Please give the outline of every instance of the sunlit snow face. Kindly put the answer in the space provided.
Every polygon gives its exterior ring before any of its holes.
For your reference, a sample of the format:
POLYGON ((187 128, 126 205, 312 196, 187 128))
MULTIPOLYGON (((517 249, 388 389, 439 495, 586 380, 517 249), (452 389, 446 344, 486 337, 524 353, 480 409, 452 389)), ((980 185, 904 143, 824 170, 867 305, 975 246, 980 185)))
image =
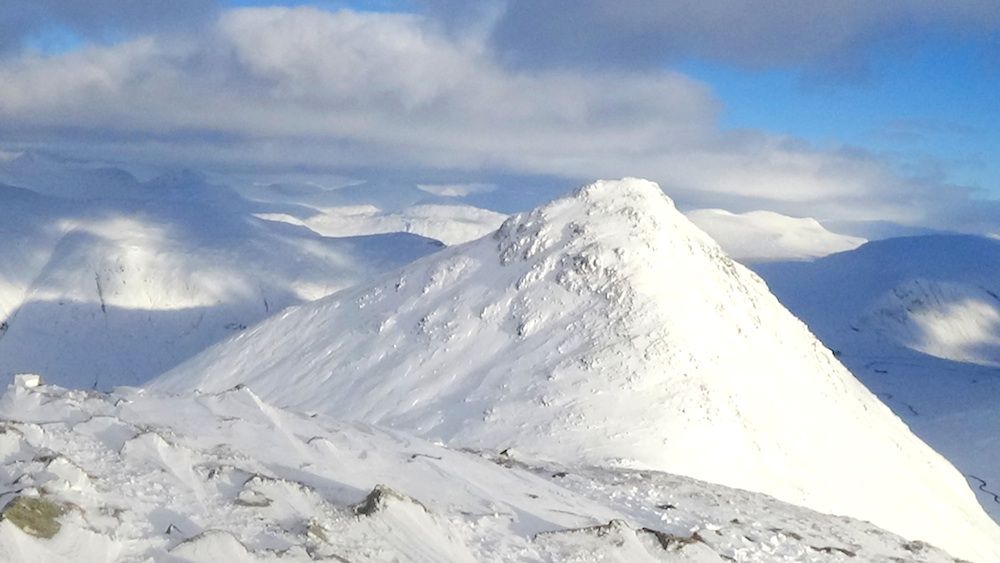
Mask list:
POLYGON ((32 294, 32 301, 72 301, 83 303, 102 301, 105 305, 132 309, 157 310, 174 310, 212 306, 219 303, 243 299, 253 294, 253 289, 245 278, 234 276, 222 265, 193 255, 178 240, 170 225, 124 216, 111 216, 100 219, 70 219, 58 221, 56 228, 63 234, 62 250, 76 242, 79 254, 73 259, 89 261, 92 274, 89 279, 79 280, 80 271, 69 264, 51 273, 45 283, 32 294), (103 282, 101 292, 94 289, 103 282))
POLYGON ((879 333, 903 345, 936 357, 991 366, 1000 365, 1000 300, 993 291, 978 285, 931 281, 918 279, 902 284, 881 297, 877 304, 861 316, 861 324, 875 328, 879 333))
POLYGON ((967 298, 940 304, 937 307, 914 311, 909 321, 915 326, 916 332, 911 344, 916 349, 938 357, 1000 367, 1000 302, 987 298, 967 298))

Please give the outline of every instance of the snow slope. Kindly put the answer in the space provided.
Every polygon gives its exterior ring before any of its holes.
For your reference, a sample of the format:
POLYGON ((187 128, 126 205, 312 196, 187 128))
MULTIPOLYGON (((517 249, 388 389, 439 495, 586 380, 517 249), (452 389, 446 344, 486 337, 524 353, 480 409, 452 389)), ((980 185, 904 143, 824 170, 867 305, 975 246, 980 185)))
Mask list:
POLYGON ((917 279, 898 285, 876 302, 858 318, 859 330, 874 330, 908 348, 941 358, 1000 368, 1000 276, 987 286, 917 279))
POLYGON ((997 368, 1000 336, 1000 301, 1000 240, 970 236, 938 235, 884 240, 867 244, 854 251, 830 256, 811 263, 774 263, 755 266, 782 301, 839 353, 842 361, 907 422, 916 433, 964 472, 982 504, 997 521, 1000 517, 1000 414, 1000 372, 997 368))
POLYGON ((966 235, 931 235, 890 239, 868 243, 857 250, 827 257, 812 264, 783 263, 756 267, 786 304, 802 317, 832 346, 861 334, 870 341, 889 342, 941 358, 993 366, 1000 366, 1000 240, 966 235))
POLYGON ((454 245, 480 238, 496 230, 507 216, 499 213, 466 205, 423 204, 412 206, 393 213, 384 212, 371 205, 317 208, 315 214, 301 218, 285 213, 267 213, 257 215, 264 219, 302 225, 324 236, 338 237, 397 232, 411 233, 438 240, 448 245, 454 245))
POLYGON ((720 209, 696 209, 685 213, 688 219, 711 236, 731 257, 744 263, 753 263, 789 260, 808 260, 856 248, 864 243, 865 239, 831 232, 814 219, 792 217, 768 211, 756 211, 739 214, 720 209))
POLYGON ((657 469, 763 493, 825 512, 864 518, 903 536, 927 540, 966 558, 988 560, 1000 557, 1000 532, 982 511, 964 480, 947 462, 921 442, 873 396, 770 293, 759 277, 734 262, 706 235, 685 219, 655 184, 629 179, 591 184, 568 197, 508 220, 495 235, 442 251, 368 284, 285 312, 209 350, 150 384, 154 389, 220 391, 242 382, 275 404, 390 426, 456 446, 487 450, 506 449, 557 462, 657 469))
POLYGON ((173 174, 139 185, 133 197, 84 198, 81 192, 70 198, 41 195, 29 190, 0 186, 0 322, 0 377, 23 371, 44 372, 51 380, 67 386, 109 388, 114 385, 143 383, 212 344, 287 306, 327 295, 441 248, 436 241, 406 234, 331 239, 300 227, 263 221, 253 217, 256 206, 192 174, 173 174))
POLYGON ((22 187, 40 194, 73 200, 83 200, 139 197, 143 190, 140 182, 130 173, 120 168, 97 163, 69 160, 55 155, 29 151, 14 153, 5 153, 10 157, 0 159, 0 183, 22 187))
MULTIPOLYGON (((3 242, 0 246, 0 288, 0 323, 6 322, 23 300, 24 295, 37 273, 42 270, 48 258, 44 249, 54 247, 60 235, 48 226, 52 218, 69 211, 66 202, 53 198, 48 198, 27 190, 0 184, 0 238, 3 242)), ((0 339, 5 331, 0 324, 0 339)))
POLYGON ((657 472, 527 464, 509 455, 494 457, 446 449, 399 433, 318 416, 305 416, 271 407, 244 388, 207 395, 162 396, 125 387, 111 394, 17 385, 0 398, 0 561, 174 562, 267 561, 419 561, 433 563, 456 561, 619 561, 633 563, 661 561, 884 561, 953 562, 949 555, 920 541, 909 541, 861 521, 825 515, 756 494, 657 472))
POLYGON ((292 179, 269 183, 246 178, 233 178, 233 186, 248 199, 262 202, 294 204, 316 209, 333 208, 354 208, 370 206, 387 213, 396 213, 410 207, 425 204, 462 204, 461 197, 446 195, 440 196, 427 191, 412 183, 387 181, 352 181, 344 178, 292 179))

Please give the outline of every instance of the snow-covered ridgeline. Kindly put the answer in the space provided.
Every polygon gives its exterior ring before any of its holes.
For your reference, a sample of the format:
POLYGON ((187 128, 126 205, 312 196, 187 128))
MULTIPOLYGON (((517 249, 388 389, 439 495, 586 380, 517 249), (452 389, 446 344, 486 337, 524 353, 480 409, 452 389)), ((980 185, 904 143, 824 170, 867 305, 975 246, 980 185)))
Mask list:
POLYGON ((832 232, 814 219, 792 217, 769 211, 755 211, 744 213, 734 213, 720 209, 695 209, 685 213, 686 217, 701 229, 711 235, 730 256, 744 263, 755 263, 785 260, 809 260, 835 253, 854 249, 864 243, 866 239, 832 232))
POLYGON ((219 391, 243 383, 279 405, 377 423, 463 447, 505 449, 556 462, 624 466, 669 471, 768 494, 818 510, 866 519, 897 533, 935 543, 964 557, 987 560, 1000 556, 997 526, 984 515, 963 477, 915 436, 847 371, 815 337, 778 303, 758 277, 729 259, 717 244, 683 217, 655 184, 637 180, 594 183, 571 196, 509 219, 495 235, 427 257, 371 283, 286 312, 210 350, 152 384, 155 389, 219 391))
POLYGON ((293 413, 267 405, 247 389, 233 389, 216 394, 168 396, 124 388, 110 394, 21 385, 9 388, 0 403, 0 560, 61 562, 370 561, 630 561, 906 561, 952 562, 951 556, 922 542, 907 540, 861 521, 818 513, 761 495, 658 472, 527 464, 508 454, 459 452, 367 425, 293 413))

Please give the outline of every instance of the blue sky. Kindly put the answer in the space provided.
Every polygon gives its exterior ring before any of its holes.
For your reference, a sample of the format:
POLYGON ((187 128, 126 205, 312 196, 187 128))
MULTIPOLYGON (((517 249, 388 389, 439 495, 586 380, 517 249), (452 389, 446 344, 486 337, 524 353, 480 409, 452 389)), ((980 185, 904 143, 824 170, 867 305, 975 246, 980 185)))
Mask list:
POLYGON ((865 76, 853 78, 819 77, 794 69, 749 70, 709 61, 687 61, 678 66, 684 72, 709 83, 725 105, 721 124, 727 128, 757 128, 786 133, 825 146, 846 144, 879 152, 894 160, 903 174, 929 173, 928 168, 938 168, 948 181, 979 187, 1000 195, 1000 104, 997 97, 1000 86, 1000 67, 991 59, 990 46, 980 41, 939 40, 907 53, 873 53, 871 68, 865 76))
POLYGON ((934 226, 995 224, 977 198, 1000 198, 1000 106, 995 101, 1000 79, 1000 9, 990 0, 943 3, 926 0, 840 0, 740 2, 718 0, 537 2, 533 0, 385 0, 355 1, 177 0, 94 0, 85 4, 50 0, 10 0, 0 18, 0 139, 5 147, 34 147, 92 158, 108 152, 147 165, 309 171, 485 183, 511 178, 574 182, 598 176, 642 175, 661 182, 683 203, 741 209, 763 208, 833 220, 883 220, 934 226), (250 6, 264 9, 253 15, 238 10, 250 6), (313 8, 283 12, 275 6, 313 8))

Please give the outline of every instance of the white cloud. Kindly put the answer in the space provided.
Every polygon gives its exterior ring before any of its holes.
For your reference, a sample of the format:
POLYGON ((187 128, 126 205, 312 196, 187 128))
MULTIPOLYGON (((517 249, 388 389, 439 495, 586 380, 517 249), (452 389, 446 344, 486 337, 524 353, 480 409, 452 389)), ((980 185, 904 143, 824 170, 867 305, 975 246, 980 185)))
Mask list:
POLYGON ((122 157, 206 166, 348 167, 465 171, 473 181, 490 172, 551 175, 575 179, 640 175, 658 180, 672 192, 709 206, 763 208, 826 219, 884 219, 916 223, 927 218, 920 198, 946 198, 929 187, 900 180, 876 159, 862 153, 818 151, 789 139, 761 132, 720 132, 716 122, 719 104, 705 85, 674 72, 511 70, 499 64, 482 35, 457 37, 443 32, 431 22, 416 15, 330 12, 309 8, 268 8, 225 11, 208 33, 197 36, 160 35, 56 56, 26 55, 0 63, 0 133, 6 139, 31 139, 35 144, 114 151, 122 157))

